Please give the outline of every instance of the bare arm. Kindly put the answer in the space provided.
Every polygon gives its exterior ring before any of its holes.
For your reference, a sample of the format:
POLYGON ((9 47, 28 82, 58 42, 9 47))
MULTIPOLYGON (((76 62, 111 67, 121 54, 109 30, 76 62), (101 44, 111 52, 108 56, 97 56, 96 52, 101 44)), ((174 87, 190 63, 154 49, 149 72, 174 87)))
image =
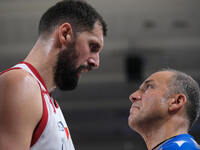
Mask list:
POLYGON ((42 116, 42 103, 40 90, 39 86, 35 80, 28 74, 22 70, 15 70, 5 73, 0 76, 0 150, 29 150, 32 136, 34 130, 40 120, 42 116))

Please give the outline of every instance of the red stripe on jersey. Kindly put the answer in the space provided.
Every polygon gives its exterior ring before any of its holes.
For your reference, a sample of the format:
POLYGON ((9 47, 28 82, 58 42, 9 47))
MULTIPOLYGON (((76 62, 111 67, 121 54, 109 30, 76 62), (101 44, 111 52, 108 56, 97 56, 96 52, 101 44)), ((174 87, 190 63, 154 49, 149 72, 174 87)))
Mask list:
MULTIPOLYGON (((39 122, 37 127, 35 129, 33 133, 31 144, 31 146, 35 144, 41 135, 46 126, 48 119, 48 112, 45 100, 44 95, 42 92, 42 89, 39 83, 38 83, 40 87, 41 91, 42 98, 43 104, 43 113, 41 121, 39 122)), ((36 76, 39 77, 40 82, 41 81, 45 88, 46 88, 46 87, 43 80, 40 76, 36 69, 32 66, 31 68, 30 65, 31 64, 28 65, 28 64, 29 63, 23 63, 25 64, 29 66, 32 71, 33 71, 36 76)), ((24 69, 20 67, 12 67, 14 68, 10 68, 4 71, 0 72, 0 75, 11 70, 18 69, 24 69)), ((31 73, 30 75, 32 76, 31 73)), ((22 63, 24 62, 20 62, 22 63)))
POLYGON ((15 68, 10 68, 5 70, 1 72, 0 71, 0 75, 11 70, 18 69, 23 69, 19 67, 13 67, 15 68))
POLYGON ((67 134, 67 138, 69 141, 69 132, 67 128, 65 128, 66 136, 67 134))
POLYGON ((56 108, 59 108, 58 102, 55 100, 54 101, 56 108))
POLYGON ((50 97, 49 96, 49 100, 53 108, 54 112, 55 114, 56 112, 56 110, 54 105, 50 97))
POLYGON ((39 80, 45 88, 47 91, 49 93, 45 83, 43 79, 39 73, 35 68, 35 67, 30 64, 26 62, 21 62, 18 64, 26 64, 31 70, 34 74, 39 80))
POLYGON ((48 97, 51 104, 53 108, 54 112, 55 114, 56 112, 56 111, 54 103, 52 99, 47 91, 43 91, 48 97))
POLYGON ((38 125, 35 129, 32 137, 31 146, 33 146, 37 141, 39 139, 45 128, 48 120, 48 112, 46 102, 44 96, 44 94, 41 88, 41 86, 40 86, 42 98, 43 104, 43 113, 42 118, 38 125))

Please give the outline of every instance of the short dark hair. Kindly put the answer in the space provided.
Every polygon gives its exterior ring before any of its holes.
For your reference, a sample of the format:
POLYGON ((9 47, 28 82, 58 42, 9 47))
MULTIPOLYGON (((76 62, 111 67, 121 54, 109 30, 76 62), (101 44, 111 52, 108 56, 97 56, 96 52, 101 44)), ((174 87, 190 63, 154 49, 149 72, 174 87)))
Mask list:
POLYGON ((57 3, 53 6, 48 9, 43 15, 39 23, 39 35, 41 35, 45 33, 50 33, 54 30, 56 26, 60 25, 65 22, 66 22, 70 23, 74 32, 74 33, 79 32, 86 31, 90 31, 94 28, 94 24, 98 21, 102 27, 104 37, 107 33, 107 26, 101 15, 90 5, 87 3, 83 1, 73 0, 64 0, 57 3))
POLYGON ((174 73, 169 83, 169 92, 170 94, 175 93, 182 93, 186 96, 187 100, 185 110, 188 120, 189 118, 190 125, 189 123, 189 128, 191 128, 198 118, 200 113, 200 91, 199 84, 190 76, 183 72, 172 69, 166 69, 162 71, 168 71, 174 73))

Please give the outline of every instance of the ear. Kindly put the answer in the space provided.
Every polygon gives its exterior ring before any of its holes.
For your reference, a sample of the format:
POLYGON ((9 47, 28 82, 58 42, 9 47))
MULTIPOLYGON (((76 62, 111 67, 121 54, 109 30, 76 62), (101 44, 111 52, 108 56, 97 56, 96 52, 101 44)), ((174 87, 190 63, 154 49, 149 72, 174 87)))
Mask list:
POLYGON ((57 31, 58 35, 57 33, 58 39, 58 46, 61 48, 63 48, 67 46, 67 44, 71 42, 72 40, 72 28, 70 24, 68 23, 64 23, 62 24, 58 27, 57 31))
POLYGON ((169 112, 173 112, 177 111, 182 108, 185 104, 187 100, 186 96, 183 94, 178 94, 176 95, 172 98, 169 99, 169 109, 168 107, 169 112))

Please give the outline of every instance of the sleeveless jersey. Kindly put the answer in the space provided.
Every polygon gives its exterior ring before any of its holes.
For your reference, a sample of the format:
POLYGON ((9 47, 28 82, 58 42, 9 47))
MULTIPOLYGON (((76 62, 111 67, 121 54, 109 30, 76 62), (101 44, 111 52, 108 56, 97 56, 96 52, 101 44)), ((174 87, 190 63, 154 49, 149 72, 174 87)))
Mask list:
POLYGON ((31 150, 75 150, 71 138, 68 127, 65 121, 64 117, 58 104, 49 94, 44 82, 44 81, 37 70, 30 64, 25 62, 21 62, 13 67, 4 71, 0 73, 1 76, 1 74, 10 70, 17 69, 23 69, 32 75, 38 83, 40 87, 43 104, 43 113, 42 118, 38 125, 34 131, 32 138, 30 149, 31 150))
POLYGON ((200 150, 200 147, 191 135, 187 134, 181 134, 179 135, 178 135, 166 141, 161 145, 157 148, 155 149, 158 150, 200 150))

